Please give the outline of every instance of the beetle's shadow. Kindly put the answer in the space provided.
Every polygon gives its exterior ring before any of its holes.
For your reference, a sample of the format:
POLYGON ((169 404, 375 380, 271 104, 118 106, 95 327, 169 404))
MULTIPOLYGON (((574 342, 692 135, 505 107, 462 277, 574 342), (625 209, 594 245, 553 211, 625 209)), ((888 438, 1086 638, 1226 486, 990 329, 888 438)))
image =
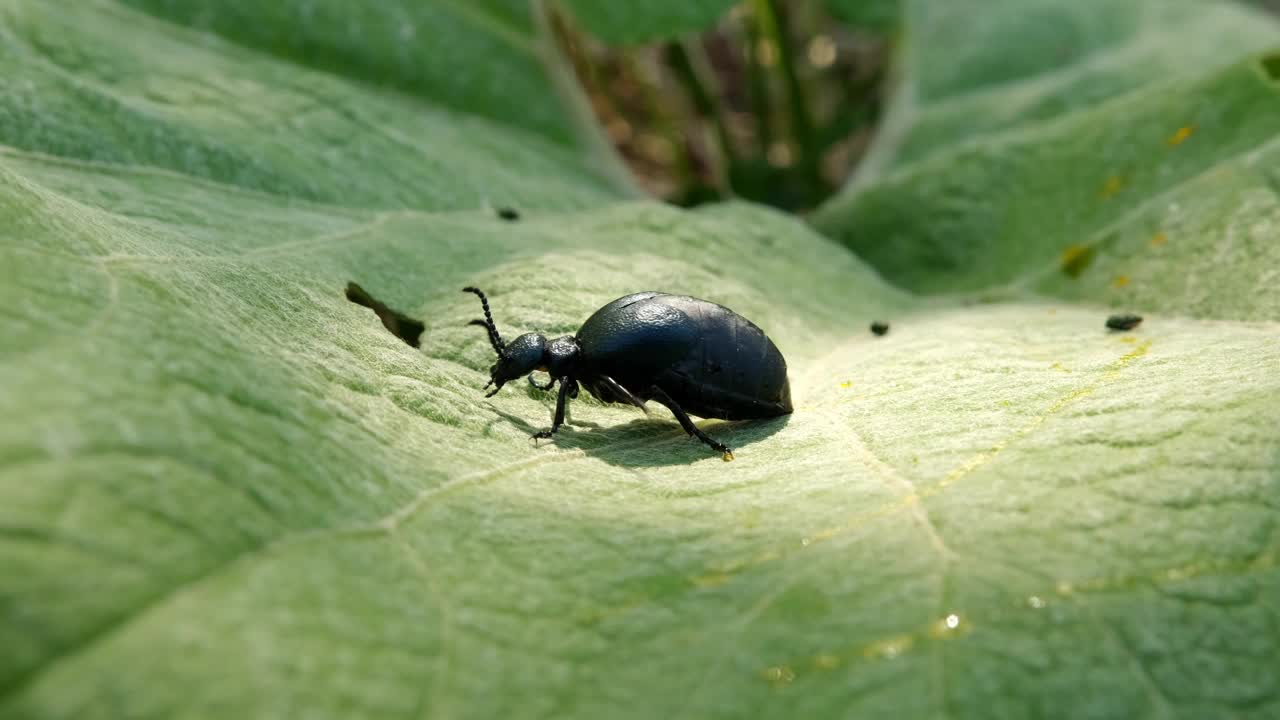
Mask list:
MULTIPOLYGON (((719 460, 719 453, 686 433, 669 413, 662 409, 647 417, 641 417, 622 424, 605 426, 590 422, 572 419, 560 429, 554 439, 539 441, 540 445, 553 444, 561 448, 574 448, 613 465, 624 467, 653 467, 683 465, 711 458, 719 460)), ((791 415, 761 420, 717 421, 695 420, 696 424, 708 434, 732 448, 736 454, 749 452, 750 446, 777 433, 787 425, 791 415)), ((520 417, 493 408, 494 412, 529 435, 542 430, 520 417)))

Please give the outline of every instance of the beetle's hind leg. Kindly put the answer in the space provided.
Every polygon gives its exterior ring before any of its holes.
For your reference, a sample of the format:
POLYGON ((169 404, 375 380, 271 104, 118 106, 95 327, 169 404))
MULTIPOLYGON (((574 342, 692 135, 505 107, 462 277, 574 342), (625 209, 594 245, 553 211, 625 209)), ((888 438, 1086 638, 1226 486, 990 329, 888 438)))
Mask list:
POLYGON ((695 426, 689 415, 668 395, 659 386, 651 386, 649 393, 652 398, 669 409, 686 432, 722 454, 722 458, 727 462, 733 459, 732 449, 711 437, 695 426))

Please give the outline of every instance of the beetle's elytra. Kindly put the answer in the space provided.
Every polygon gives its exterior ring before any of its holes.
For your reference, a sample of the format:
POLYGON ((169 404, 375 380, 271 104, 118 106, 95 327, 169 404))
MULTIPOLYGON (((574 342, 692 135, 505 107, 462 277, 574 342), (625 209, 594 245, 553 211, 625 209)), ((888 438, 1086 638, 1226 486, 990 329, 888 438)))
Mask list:
POLYGON ((645 401, 654 400, 670 409, 685 431, 721 453, 726 461, 733 458, 730 448, 699 430, 688 416, 736 420, 770 418, 793 412, 786 363, 780 351, 759 327, 725 307, 696 298, 649 291, 628 295, 604 305, 586 321, 575 335, 549 339, 538 333, 526 333, 506 345, 496 327, 485 294, 475 287, 463 289, 480 297, 485 317, 470 322, 485 328, 498 360, 490 369, 491 397, 507 382, 526 375, 533 386, 546 391, 560 383, 553 426, 532 436, 548 439, 563 425, 567 400, 577 397, 580 385, 603 402, 632 404, 645 411, 645 401), (548 371, 552 381, 538 386, 531 372, 548 371))

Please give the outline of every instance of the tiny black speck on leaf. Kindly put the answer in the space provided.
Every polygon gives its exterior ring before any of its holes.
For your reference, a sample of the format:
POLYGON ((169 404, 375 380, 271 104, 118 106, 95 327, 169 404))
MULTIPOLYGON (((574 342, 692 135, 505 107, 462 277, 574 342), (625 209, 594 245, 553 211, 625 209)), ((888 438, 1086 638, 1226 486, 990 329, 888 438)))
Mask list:
POLYGON ((1106 321, 1106 328, 1117 331, 1126 331, 1131 330, 1139 325, 1143 319, 1141 316, 1134 314, 1115 314, 1108 317, 1106 321))
POLYGON ((889 323, 882 321, 875 321, 871 323, 870 328, 871 332, 877 336, 885 336, 889 331, 890 327, 889 323))
POLYGON ((496 211, 499 218, 506 221, 512 222, 520 219, 520 214, 516 209, 509 207, 501 207, 496 211))

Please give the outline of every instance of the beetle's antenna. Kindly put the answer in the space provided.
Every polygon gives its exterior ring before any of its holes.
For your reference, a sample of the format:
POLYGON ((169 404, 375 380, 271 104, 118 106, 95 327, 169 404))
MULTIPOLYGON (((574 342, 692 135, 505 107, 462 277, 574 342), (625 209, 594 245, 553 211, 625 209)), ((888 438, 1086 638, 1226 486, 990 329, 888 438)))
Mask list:
POLYGON ((493 319, 486 296, 482 291, 474 287, 466 287, 462 291, 473 293, 478 296, 481 302, 485 318, 483 321, 479 320, 474 320, 468 323, 470 325, 479 325, 486 328, 491 345, 495 351, 500 357, 505 355, 505 345, 500 336, 493 319))
POLYGON ((491 326, 484 320, 476 319, 469 322, 468 325, 479 326, 486 329, 491 344, 496 353, 501 357, 504 353, 504 345, 501 339, 497 334, 496 329, 491 326))

